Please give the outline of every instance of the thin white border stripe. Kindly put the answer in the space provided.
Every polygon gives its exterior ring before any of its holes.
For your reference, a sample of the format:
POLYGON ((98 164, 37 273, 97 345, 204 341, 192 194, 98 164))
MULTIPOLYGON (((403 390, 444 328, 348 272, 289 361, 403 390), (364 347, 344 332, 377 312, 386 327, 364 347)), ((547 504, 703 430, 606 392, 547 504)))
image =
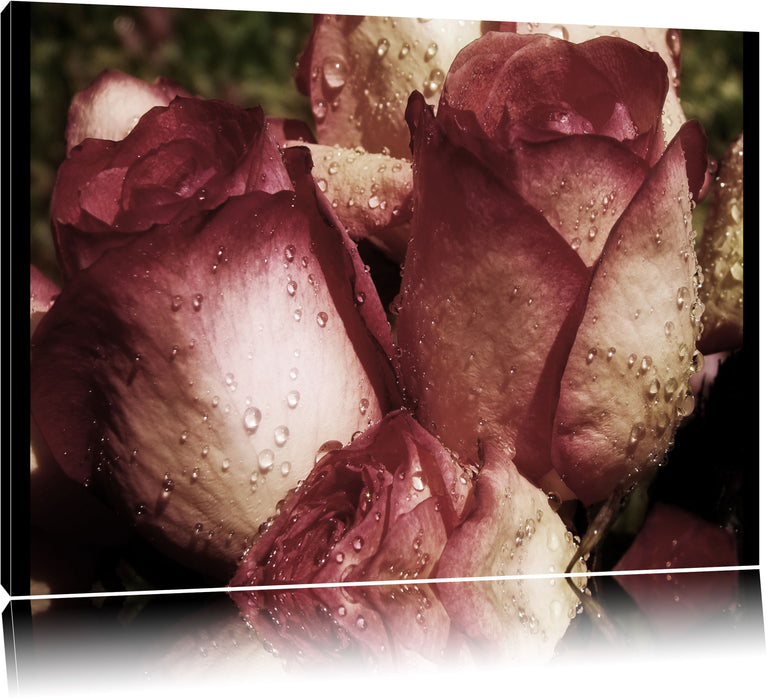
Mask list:
POLYGON ((232 586, 208 588, 129 591, 115 591, 63 594, 10 596, 10 601, 19 601, 142 596, 208 593, 225 593, 255 591, 270 591, 331 588, 442 584, 451 583, 569 578, 612 576, 652 575, 690 573, 704 573, 759 570, 759 565, 739 566, 653 569, 572 573, 519 574, 515 575, 412 579, 306 583, 293 583, 251 586, 232 586))

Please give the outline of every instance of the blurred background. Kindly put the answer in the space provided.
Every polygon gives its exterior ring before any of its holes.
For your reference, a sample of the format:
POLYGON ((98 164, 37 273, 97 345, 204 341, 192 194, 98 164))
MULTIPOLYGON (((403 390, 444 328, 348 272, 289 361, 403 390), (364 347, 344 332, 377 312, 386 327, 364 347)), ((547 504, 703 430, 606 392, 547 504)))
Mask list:
MULTIPOLYGON (((31 3, 31 27, 30 125, 31 137, 31 261, 53 280, 59 282, 49 228, 49 201, 57 169, 65 155, 64 133, 69 102, 74 94, 88 86, 104 69, 118 69, 149 82, 162 75, 178 82, 190 92, 208 98, 220 98, 247 108, 259 104, 270 115, 301 118, 313 124, 308 104, 294 85, 294 65, 305 45, 313 19, 310 15, 275 12, 258 12, 41 3, 31 3)), ((708 132, 711 156, 718 159, 743 127, 743 35, 737 32, 683 30, 681 96, 686 115, 698 118, 708 132)))

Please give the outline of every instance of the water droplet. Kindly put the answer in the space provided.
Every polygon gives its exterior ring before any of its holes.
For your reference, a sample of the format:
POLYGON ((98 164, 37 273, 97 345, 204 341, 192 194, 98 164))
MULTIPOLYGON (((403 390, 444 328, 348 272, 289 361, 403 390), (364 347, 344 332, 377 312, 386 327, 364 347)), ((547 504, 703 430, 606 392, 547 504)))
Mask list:
POLYGON ((326 326, 328 319, 328 315, 324 312, 319 312, 316 318, 317 324, 322 328, 326 326))
POLYGON ((295 367, 293 367, 289 372, 289 377, 291 380, 295 380, 298 378, 299 374, 299 370, 295 367))
POLYGON ((597 348, 590 348, 587 355, 586 360, 586 364, 591 364, 595 358, 597 354, 597 348))
POLYGON ((332 440, 324 443, 320 446, 316 454, 315 459, 316 464, 322 459, 330 452, 342 448, 342 443, 336 440, 332 440))
POLYGON ((680 310, 684 307, 685 303, 689 300, 690 296, 690 290, 686 287, 683 286, 678 289, 677 296, 677 305, 680 310))
POLYGON ((224 471, 224 472, 228 470, 230 466, 230 461, 228 458, 224 458, 222 462, 222 471, 224 471))
POLYGON ((664 332, 666 336, 666 337, 670 337, 673 333, 675 329, 675 324, 671 321, 667 321, 664 326, 664 332))
POLYGON ((365 415, 368 409, 369 405, 369 403, 368 399, 363 398, 359 403, 359 411, 361 415, 365 415))
POLYGON ((658 379, 654 378, 650 383, 648 390, 648 395, 653 398, 657 395, 660 389, 660 383, 658 379))
POLYGON ((285 461, 280 464, 280 472, 283 477, 288 476, 291 470, 291 463, 287 461, 285 461))
POLYGON ((175 295, 172 299, 171 303, 171 307, 172 311, 177 312, 181 307, 183 303, 183 298, 179 295, 175 295))
POLYGON ((318 100, 313 103, 312 110, 314 116, 317 121, 321 121, 324 120, 328 111, 328 107, 327 103, 323 100, 318 100))
POLYGON ((361 631, 365 630, 367 626, 367 622, 366 621, 362 616, 358 616, 357 620, 356 621, 356 625, 361 631))
POLYGON ((233 373, 227 373, 225 376, 225 382, 227 386, 231 391, 235 391, 237 387, 237 384, 234 377, 233 373))
POLYGON ((425 483, 423 475, 421 472, 415 472, 411 478, 411 483, 413 488, 417 491, 422 491, 425 487, 425 483))
POLYGON ((390 47, 390 42, 385 38, 381 38, 378 42, 376 52, 378 57, 381 58, 387 53, 390 47))
POLYGON ((376 194, 372 196, 371 196, 368 201, 368 205, 370 209, 374 209, 380 206, 380 199, 376 194))
POLYGON ((288 407, 292 409, 296 408, 299 402, 300 396, 299 392, 295 390, 291 390, 287 395, 286 400, 288 407))
POLYGON ((287 284, 287 293, 291 296, 293 297, 296 293, 298 286, 296 281, 294 280, 289 280, 287 284))
POLYGON ((287 441, 289 437, 289 429, 285 425, 281 425, 276 427, 274 431, 274 441, 277 446, 282 447, 287 441))
POLYGON ((364 541, 362 540, 364 539, 359 536, 358 536, 353 539, 352 546, 355 552, 360 552, 363 547, 364 541))
POLYGON ((651 356, 643 356, 640 367, 642 372, 647 372, 650 368, 653 362, 651 356))
POLYGON ((323 71, 323 79, 328 87, 333 90, 337 90, 343 87, 346 81, 349 70, 344 58, 335 54, 324 59, 322 67, 323 71))
POLYGON ((571 244, 572 249, 576 251, 580 248, 582 242, 580 237, 576 237, 572 239, 571 244))
POLYGON ((297 307, 294 311, 293 313, 293 317, 295 321, 299 322, 301 320, 302 316, 302 309, 301 307, 297 307))
POLYGON ((284 250, 284 254, 285 260, 289 263, 293 262, 295 258, 296 250, 294 245, 287 245, 284 250))
POLYGON ((193 297, 192 304, 194 311, 200 311, 202 306, 204 296, 201 294, 197 294, 193 297))
POLYGON ((256 407, 250 406, 245 411, 243 415, 243 426, 247 433, 251 434, 255 433, 261 420, 261 413, 256 407))
POLYGON ((186 441, 188 437, 188 431, 184 430, 181 434, 179 438, 179 440, 180 444, 184 444, 186 441))
POLYGON ((402 46, 399 52, 399 58, 401 59, 405 58, 408 54, 411 48, 409 44, 405 42, 402 46))
POLYGON ((646 430, 644 424, 639 422, 639 423, 634 424, 630 432, 629 441, 631 445, 635 445, 639 441, 644 438, 646 434, 646 430))
POLYGON ((265 474, 271 470, 274 464, 274 458, 275 456, 273 451, 269 449, 263 449, 258 456, 258 461, 259 471, 263 474, 265 474))
POLYGON ((607 359, 611 360, 615 354, 616 352, 616 348, 612 346, 611 348, 610 346, 607 352, 607 359))
POLYGON ((435 42, 431 42, 428 46, 424 55, 424 60, 428 61, 435 57, 438 51, 438 44, 435 42))

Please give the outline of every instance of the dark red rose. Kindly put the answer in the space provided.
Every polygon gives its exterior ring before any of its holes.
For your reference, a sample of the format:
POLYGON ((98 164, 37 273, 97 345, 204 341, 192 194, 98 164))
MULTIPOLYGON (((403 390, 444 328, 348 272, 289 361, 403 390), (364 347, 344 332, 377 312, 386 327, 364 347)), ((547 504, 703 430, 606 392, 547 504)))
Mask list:
POLYGON ((94 262, 104 250, 119 245, 156 225, 182 222, 191 217, 215 209, 230 197, 256 191, 273 193, 291 187, 275 138, 269 135, 268 125, 260 108, 245 110, 221 101, 177 97, 167 107, 155 107, 144 114, 129 134, 121 141, 87 139, 74 148, 59 169, 52 197, 52 223, 60 268, 66 281, 78 270, 94 262))
POLYGON ((455 62, 436 116, 417 93, 410 101, 407 117, 413 132, 415 178, 413 228, 398 306, 397 332, 405 381, 420 422, 468 462, 485 438, 512 454, 520 472, 548 488, 589 503, 603 499, 623 480, 635 480, 662 461, 679 421, 694 408, 688 380, 700 360, 695 350, 700 318, 691 212, 705 173, 705 139, 697 123, 687 122, 663 153, 660 148, 660 111, 666 83, 655 59, 626 41, 610 38, 573 48, 561 40, 490 34, 470 45, 455 62), (621 77, 612 82, 593 58, 618 67, 621 77), (638 95, 624 86, 630 75, 646 82, 638 95), (555 84, 546 73, 556 63, 564 71, 555 84), (540 54, 524 64, 520 57, 522 49, 540 54), (504 50, 517 45, 514 57, 504 50), (525 69, 515 73, 514 61, 525 69))
POLYGON ((96 261, 70 279, 32 338, 31 402, 36 421, 55 458, 72 479, 94 483, 135 520, 137 527, 172 555, 215 576, 230 576, 238 558, 285 493, 310 471, 320 446, 331 441, 345 443, 400 403, 389 326, 377 294, 362 261, 311 178, 309 152, 299 147, 284 154, 294 189, 232 196, 214 211, 197 213, 179 222, 155 225, 120 247, 108 250, 96 261))

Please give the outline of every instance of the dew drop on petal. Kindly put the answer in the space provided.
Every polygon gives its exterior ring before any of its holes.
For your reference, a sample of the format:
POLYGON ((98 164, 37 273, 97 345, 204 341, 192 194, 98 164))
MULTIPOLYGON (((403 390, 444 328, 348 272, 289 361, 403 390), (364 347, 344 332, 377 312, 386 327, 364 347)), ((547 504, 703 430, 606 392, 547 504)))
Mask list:
POLYGON ((300 396, 299 392, 295 390, 291 390, 287 395, 286 400, 288 407, 292 409, 296 408, 299 402, 300 396))
POLYGON ((315 459, 316 464, 322 459, 330 452, 342 448, 342 443, 336 440, 332 440, 324 443, 320 446, 316 454, 315 459))
POLYGON ((341 56, 335 55, 331 55, 324 59, 322 67, 323 73, 323 80, 330 89, 335 90, 342 88, 346 81, 348 74, 348 67, 345 61, 341 56))
POLYGON ((280 447, 284 445, 288 441, 289 435, 289 431, 288 427, 284 425, 280 425, 275 428, 274 433, 274 440, 276 445, 280 447))
POLYGON ((431 42, 428 46, 424 55, 424 60, 428 61, 435 57, 438 51, 438 44, 435 42, 431 42))
POLYGON ((290 263, 294 260, 296 252, 295 245, 287 245, 284 250, 284 256, 286 261, 290 263))
POLYGON ((255 433, 261 420, 261 413, 256 407, 250 406, 245 410, 243 417, 243 424, 244 428, 249 435, 255 433))
POLYGON ((274 458, 275 456, 273 451, 269 449, 263 449, 258 456, 258 461, 259 471, 264 474, 270 471, 274 464, 274 458))
POLYGON ((291 463, 287 461, 285 461, 280 464, 280 472, 282 476, 288 476, 291 470, 291 463))
POLYGON ((328 315, 324 312, 318 312, 316 319, 317 323, 321 328, 325 327, 328 321, 328 315))
POLYGON ((382 38, 378 40, 376 52, 379 58, 381 58, 386 55, 390 47, 390 43, 387 38, 382 38))

